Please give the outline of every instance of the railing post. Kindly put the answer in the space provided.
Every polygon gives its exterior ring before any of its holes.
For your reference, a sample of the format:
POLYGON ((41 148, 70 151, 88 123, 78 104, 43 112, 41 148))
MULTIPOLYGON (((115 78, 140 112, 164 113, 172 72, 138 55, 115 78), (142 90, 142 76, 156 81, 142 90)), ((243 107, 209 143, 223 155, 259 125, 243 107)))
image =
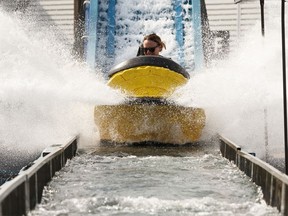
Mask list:
POLYGON ((26 214, 30 209, 30 189, 29 180, 28 176, 26 176, 25 187, 25 204, 26 214))

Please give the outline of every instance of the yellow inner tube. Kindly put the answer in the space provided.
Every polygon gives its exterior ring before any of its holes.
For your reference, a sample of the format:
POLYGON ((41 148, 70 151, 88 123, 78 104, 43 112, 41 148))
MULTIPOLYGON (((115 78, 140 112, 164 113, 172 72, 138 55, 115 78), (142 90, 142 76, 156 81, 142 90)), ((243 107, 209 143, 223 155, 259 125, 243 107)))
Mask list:
POLYGON ((108 85, 113 88, 120 89, 124 93, 129 96, 136 97, 157 97, 155 98, 163 97, 167 97, 171 95, 175 90, 177 88, 187 83, 188 79, 183 76, 183 75, 173 71, 166 68, 154 66, 140 66, 121 71, 116 73, 112 76, 108 82, 108 85))
POLYGON ((123 105, 104 105, 96 106, 94 110, 94 120, 99 129, 100 139, 103 141, 111 141, 117 143, 133 143, 149 141, 172 144, 183 144, 196 142, 200 139, 202 131, 205 125, 205 114, 204 110, 200 108, 186 107, 171 105, 147 105, 143 104, 129 105, 121 104, 123 105))

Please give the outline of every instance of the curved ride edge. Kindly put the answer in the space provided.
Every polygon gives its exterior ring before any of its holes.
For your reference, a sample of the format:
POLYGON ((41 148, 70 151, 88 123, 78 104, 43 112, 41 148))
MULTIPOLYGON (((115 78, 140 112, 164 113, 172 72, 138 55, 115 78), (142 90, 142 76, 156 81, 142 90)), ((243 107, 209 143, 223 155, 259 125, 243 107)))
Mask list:
POLYGON ((126 96, 139 97, 166 98, 173 94, 174 91, 188 82, 188 79, 180 74, 170 70, 170 69, 154 66, 140 66, 132 68, 120 71, 116 73, 110 78, 108 82, 108 86, 116 89, 120 89, 126 96))
POLYGON ((125 61, 115 66, 109 71, 108 76, 111 77, 118 72, 132 68, 142 66, 153 66, 165 68, 180 74, 187 79, 191 78, 190 77, 189 73, 181 66, 177 63, 170 59, 162 56, 139 56, 125 61))
POLYGON ((114 143, 143 143, 147 142, 154 143, 170 144, 181 145, 196 142, 200 140, 205 123, 206 118, 204 110, 200 108, 186 107, 171 105, 164 105, 128 104, 121 105, 107 105, 95 106, 94 113, 94 121, 99 130, 100 140, 103 140, 114 143))

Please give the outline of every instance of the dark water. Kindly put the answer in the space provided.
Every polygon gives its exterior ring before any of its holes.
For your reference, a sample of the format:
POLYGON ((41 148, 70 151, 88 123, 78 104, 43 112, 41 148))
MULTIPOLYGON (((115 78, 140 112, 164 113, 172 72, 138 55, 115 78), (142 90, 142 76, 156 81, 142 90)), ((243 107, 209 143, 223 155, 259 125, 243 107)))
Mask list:
POLYGON ((14 154, 8 154, 5 152, 1 152, 0 155, 0 185, 2 185, 6 181, 16 176, 22 168, 35 160, 40 156, 41 152, 37 153, 29 154, 28 155, 23 153, 24 154, 18 154, 20 153, 14 154))

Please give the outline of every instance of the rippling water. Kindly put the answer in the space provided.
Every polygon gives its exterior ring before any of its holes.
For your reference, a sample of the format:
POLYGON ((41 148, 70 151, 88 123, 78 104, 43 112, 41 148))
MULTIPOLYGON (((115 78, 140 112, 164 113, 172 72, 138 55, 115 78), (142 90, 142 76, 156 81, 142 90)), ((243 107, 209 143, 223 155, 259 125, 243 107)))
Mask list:
POLYGON ((177 148, 157 148, 153 147, 141 148, 123 148, 101 149, 91 153, 84 153, 71 160, 63 170, 59 172, 50 184, 45 189, 43 201, 31 215, 222 215, 278 215, 278 211, 274 208, 267 206, 263 200, 261 190, 235 166, 221 156, 217 150, 204 150, 197 147, 177 148))

